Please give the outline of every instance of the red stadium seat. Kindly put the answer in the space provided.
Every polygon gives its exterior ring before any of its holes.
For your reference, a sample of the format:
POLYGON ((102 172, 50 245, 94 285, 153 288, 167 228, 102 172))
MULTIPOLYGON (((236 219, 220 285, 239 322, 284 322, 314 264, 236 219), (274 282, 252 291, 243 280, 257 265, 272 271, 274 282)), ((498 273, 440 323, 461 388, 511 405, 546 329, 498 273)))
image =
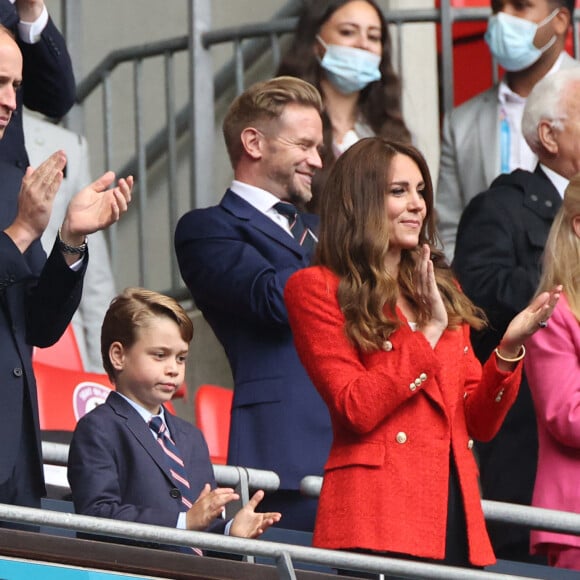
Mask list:
POLYGON ((197 426, 203 433, 208 445, 212 462, 218 464, 226 464, 227 460, 228 443, 230 427, 230 417, 233 395, 233 391, 220 386, 206 384, 200 386, 196 393, 195 400, 195 418, 197 426))

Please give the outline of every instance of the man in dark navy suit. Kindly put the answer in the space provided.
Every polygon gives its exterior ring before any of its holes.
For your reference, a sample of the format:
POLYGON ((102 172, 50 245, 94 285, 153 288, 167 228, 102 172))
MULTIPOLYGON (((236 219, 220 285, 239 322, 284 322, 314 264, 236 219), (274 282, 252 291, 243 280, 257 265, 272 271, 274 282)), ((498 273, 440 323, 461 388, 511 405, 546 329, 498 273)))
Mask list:
MULTIPOLYGON (((52 251, 47 259, 39 240, 49 220, 55 195, 62 181, 66 158, 64 152, 57 151, 35 169, 28 168, 14 200, 14 213, 11 217, 4 205, 0 212, 4 223, 0 235, 0 436, 3 445, 0 454, 0 503, 39 507, 44 488, 36 385, 32 368, 32 346, 50 346, 57 341, 67 326, 80 300, 83 277, 88 259, 86 235, 104 228, 118 219, 126 209, 131 196, 132 178, 120 180, 117 188, 107 189, 114 180, 114 173, 108 172, 74 196, 68 206, 52 251)), ((22 54, 10 31, 0 26, 0 139, 17 108, 17 93, 22 81, 22 54)), ((5 202, 4 177, 0 170, 0 199, 5 202)))
POLYGON ((230 464, 276 471, 281 479, 281 490, 261 501, 263 510, 282 512, 285 528, 313 530, 317 501, 300 496, 299 483, 306 474, 321 475, 330 448, 331 430, 327 409, 308 377, 296 353, 283 299, 283 291, 288 278, 294 272, 309 265, 315 241, 317 217, 303 213, 288 217, 294 208, 302 206, 311 199, 311 180, 321 161, 318 150, 322 143, 321 99, 316 89, 304 81, 290 77, 279 77, 253 86, 233 101, 224 120, 223 131, 234 174, 234 180, 218 206, 190 211, 179 222, 175 237, 176 250, 181 273, 195 301, 224 347, 235 381, 228 459, 230 464))

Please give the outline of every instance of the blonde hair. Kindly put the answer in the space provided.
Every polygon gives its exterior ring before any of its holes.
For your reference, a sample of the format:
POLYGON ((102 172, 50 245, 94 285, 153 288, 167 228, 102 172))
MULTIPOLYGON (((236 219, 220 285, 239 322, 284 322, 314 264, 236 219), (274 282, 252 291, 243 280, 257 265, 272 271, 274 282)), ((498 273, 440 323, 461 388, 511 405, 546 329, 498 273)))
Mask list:
POLYGON ((552 224, 544 252, 543 261, 543 271, 536 296, 545 291, 549 290, 555 286, 561 284, 570 308, 576 319, 580 321, 580 239, 574 229, 573 221, 576 217, 580 217, 580 174, 576 174, 570 182, 565 192, 563 203, 552 224))
POLYGON ((411 145, 375 137, 360 140, 338 158, 321 193, 319 207, 321 223, 315 261, 339 275, 338 300, 345 319, 345 331, 350 340, 365 352, 379 349, 386 338, 402 324, 396 316, 396 302, 399 294, 405 297, 417 311, 417 321, 420 325, 430 318, 430 309, 419 298, 415 285, 415 273, 422 244, 429 244, 438 287, 448 313, 449 327, 453 328, 465 322, 478 329, 485 325, 485 315, 460 290, 441 250, 437 249, 438 240, 435 228, 433 204, 433 187, 427 164, 421 153, 411 145), (404 155, 413 160, 420 170, 425 186, 423 193, 427 212, 416 249, 402 251, 398 279, 394 279, 385 272, 384 264, 389 245, 389 232, 385 224, 384 194, 387 190, 391 164, 395 155, 404 155))
POLYGON ((316 109, 320 114, 322 110, 322 102, 320 94, 316 88, 307 82, 297 78, 288 76, 281 76, 262 82, 256 83, 236 98, 230 106, 225 116, 222 128, 227 150, 232 166, 236 166, 241 157, 243 149, 241 141, 241 135, 244 129, 253 126, 263 131, 266 124, 279 119, 287 105, 296 104, 316 109))

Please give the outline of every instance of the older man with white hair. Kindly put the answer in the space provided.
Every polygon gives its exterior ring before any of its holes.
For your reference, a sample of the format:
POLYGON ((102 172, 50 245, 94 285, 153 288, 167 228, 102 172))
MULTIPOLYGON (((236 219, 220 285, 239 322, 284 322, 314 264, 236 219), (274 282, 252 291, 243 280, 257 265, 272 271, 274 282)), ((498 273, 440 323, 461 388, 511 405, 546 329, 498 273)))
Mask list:
MULTIPOLYGON (((562 202, 564 191, 570 179, 580 171, 580 68, 557 71, 538 82, 528 97, 522 119, 522 132, 530 148, 539 157, 535 171, 518 170, 499 176, 486 191, 475 197, 466 208, 460 220, 453 266, 465 293, 486 312, 490 323, 488 329, 473 337, 473 344, 479 360, 485 360, 498 342, 512 317, 527 305, 536 290, 540 276, 540 260, 551 224, 562 202)), ((498 434, 491 443, 478 444, 483 498, 530 505, 535 475, 538 446, 535 414, 527 382, 524 376, 517 400, 498 434)), ((529 535, 527 531, 503 525, 496 527, 490 526, 490 533, 498 558, 529 559, 529 535)))

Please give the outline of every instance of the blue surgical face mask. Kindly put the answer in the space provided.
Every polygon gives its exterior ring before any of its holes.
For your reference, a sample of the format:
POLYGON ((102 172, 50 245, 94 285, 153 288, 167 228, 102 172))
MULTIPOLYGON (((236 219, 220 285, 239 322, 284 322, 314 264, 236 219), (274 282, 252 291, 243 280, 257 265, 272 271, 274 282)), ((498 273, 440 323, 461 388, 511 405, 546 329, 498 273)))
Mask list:
POLYGON ((538 24, 531 21, 502 12, 493 15, 489 18, 487 30, 484 37, 493 55, 499 64, 508 71, 517 71, 524 70, 538 61, 541 55, 553 45, 556 40, 556 34, 541 48, 537 48, 534 44, 534 38, 538 29, 551 21, 561 9, 557 8, 546 18, 538 24))
POLYGON ((364 89, 370 83, 378 80, 382 77, 379 68, 381 57, 366 50, 346 46, 330 44, 328 45, 317 35, 318 40, 325 49, 325 53, 320 62, 321 67, 325 70, 326 76, 339 92, 346 94, 350 94, 364 89))

